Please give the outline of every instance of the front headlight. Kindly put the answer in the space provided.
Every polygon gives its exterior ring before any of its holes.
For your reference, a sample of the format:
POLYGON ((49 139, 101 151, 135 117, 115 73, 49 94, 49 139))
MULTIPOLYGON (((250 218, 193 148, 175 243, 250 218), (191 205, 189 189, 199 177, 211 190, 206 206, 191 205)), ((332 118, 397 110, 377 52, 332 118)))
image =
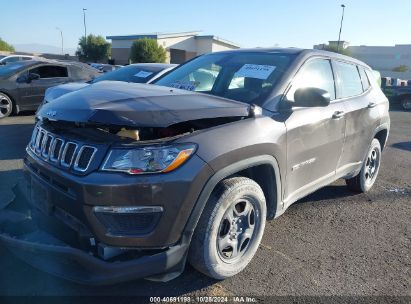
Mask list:
POLYGON ((188 160, 195 150, 195 144, 182 144, 180 145, 161 146, 157 147, 153 146, 131 149, 112 149, 106 158, 102 167, 102 170, 107 171, 119 171, 131 174, 160 173, 169 172, 174 170, 179 167, 188 160))

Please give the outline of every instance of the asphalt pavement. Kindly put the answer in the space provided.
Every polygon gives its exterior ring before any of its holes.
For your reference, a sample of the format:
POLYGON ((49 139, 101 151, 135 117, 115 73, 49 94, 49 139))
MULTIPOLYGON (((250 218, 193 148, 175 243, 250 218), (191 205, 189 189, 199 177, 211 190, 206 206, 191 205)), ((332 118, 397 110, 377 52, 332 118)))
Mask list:
MULTIPOLYGON (((165 284, 143 280, 138 280, 111 286, 83 286, 54 277, 36 270, 17 259, 0 245, 0 296, 20 295, 27 296, 37 295, 70 296, 96 295, 103 296, 226 296, 254 296, 261 300, 267 296, 407 296, 406 301, 411 300, 411 118, 411 112, 391 111, 392 126, 387 146, 383 153, 382 164, 377 182, 368 194, 352 194, 341 180, 314 193, 291 206, 284 215, 267 223, 261 246, 250 265, 240 274, 224 281, 215 281, 197 272, 188 265, 181 276, 165 284)), ((0 120, 0 206, 14 199, 22 199, 15 196, 12 188, 21 178, 21 168, 26 144, 29 140, 33 126, 34 117, 21 115, 0 120)))

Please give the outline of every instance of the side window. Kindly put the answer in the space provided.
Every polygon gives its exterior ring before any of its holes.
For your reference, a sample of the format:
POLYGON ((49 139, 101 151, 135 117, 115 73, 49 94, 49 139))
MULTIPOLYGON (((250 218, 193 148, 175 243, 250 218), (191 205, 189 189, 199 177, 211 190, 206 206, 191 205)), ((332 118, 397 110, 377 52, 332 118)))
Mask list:
POLYGON ((49 65, 45 66, 42 66, 34 68, 29 71, 31 73, 35 73, 40 75, 40 78, 53 78, 68 77, 68 72, 66 67, 60 66, 56 66, 49 65))
POLYGON ((23 61, 24 60, 30 60, 33 58, 29 57, 21 57, 23 61))
POLYGON ((358 67, 360 73, 363 89, 363 91, 367 91, 369 89, 370 85, 370 83, 367 75, 364 68, 360 67, 358 67))
POLYGON ((294 79, 291 88, 288 92, 286 96, 288 100, 293 101, 295 91, 301 88, 313 87, 325 90, 330 93, 331 100, 334 100, 336 98, 335 91, 335 87, 333 74, 331 66, 330 61, 326 59, 313 59, 304 64, 294 79))
POLYGON ((19 57, 10 57, 9 59, 8 57, 5 61, 6 65, 8 63, 16 62, 20 60, 19 57))
POLYGON ((363 92, 362 84, 358 70, 356 65, 338 61, 335 61, 335 65, 339 78, 340 98, 345 98, 354 96, 359 95, 363 92))

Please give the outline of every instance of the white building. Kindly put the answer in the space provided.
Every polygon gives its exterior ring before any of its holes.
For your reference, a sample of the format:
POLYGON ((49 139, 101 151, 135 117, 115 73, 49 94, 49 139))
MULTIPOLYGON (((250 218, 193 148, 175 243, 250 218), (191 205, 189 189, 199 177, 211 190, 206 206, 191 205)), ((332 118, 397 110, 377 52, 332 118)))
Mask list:
MULTIPOLYGON (((379 71, 383 77, 390 77, 404 79, 411 79, 411 44, 388 46, 367 46, 363 45, 359 46, 349 46, 349 43, 345 41, 341 41, 341 46, 350 51, 352 56, 366 63, 374 69, 379 71), (402 65, 408 66, 408 72, 394 72, 393 69, 402 65)), ((325 44, 314 45, 314 49, 322 49, 325 44)), ((330 41, 329 44, 336 46, 336 41, 330 41)))
POLYGON ((116 64, 127 64, 129 61, 130 50, 133 42, 138 39, 144 38, 155 39, 159 45, 163 47, 167 52, 167 62, 172 63, 182 63, 200 54, 240 48, 234 43, 213 35, 199 35, 199 32, 166 33, 143 34, 120 36, 107 36, 106 39, 112 40, 112 57, 115 61, 116 64))
POLYGON ((347 48, 351 51, 353 57, 365 62, 374 69, 379 71, 383 77, 391 77, 405 79, 411 79, 411 43, 406 45, 384 46, 351 46, 347 48), (393 69, 401 65, 407 66, 409 70, 406 72, 394 72, 393 69))

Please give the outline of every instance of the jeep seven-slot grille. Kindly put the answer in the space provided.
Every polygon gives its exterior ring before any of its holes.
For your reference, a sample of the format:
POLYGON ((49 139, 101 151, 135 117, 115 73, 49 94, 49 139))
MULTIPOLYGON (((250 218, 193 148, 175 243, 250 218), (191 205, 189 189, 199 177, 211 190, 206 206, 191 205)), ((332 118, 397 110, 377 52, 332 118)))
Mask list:
POLYGON ((68 168, 72 168, 76 171, 83 172, 87 171, 97 151, 97 148, 89 145, 80 145, 77 143, 71 141, 67 141, 63 138, 57 136, 40 127, 35 127, 29 146, 31 150, 45 161, 68 168))

